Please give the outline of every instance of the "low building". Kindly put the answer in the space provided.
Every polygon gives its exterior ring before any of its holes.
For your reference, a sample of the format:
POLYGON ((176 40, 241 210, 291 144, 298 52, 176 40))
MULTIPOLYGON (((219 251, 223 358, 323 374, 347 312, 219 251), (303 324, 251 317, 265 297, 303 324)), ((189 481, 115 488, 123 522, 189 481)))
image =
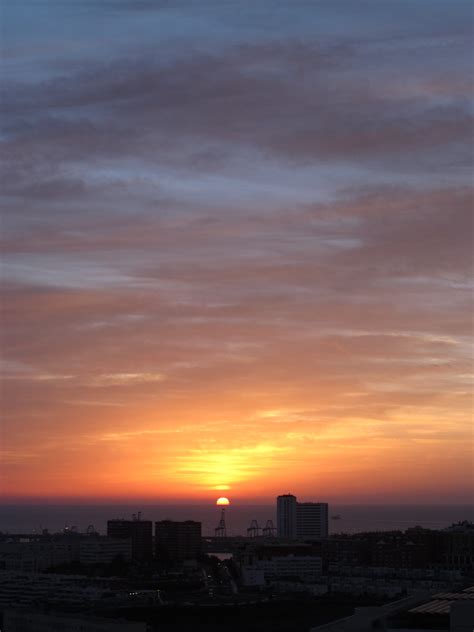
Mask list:
POLYGON ((444 547, 443 548, 444 556, 443 563, 446 568, 458 569, 470 575, 474 570, 474 525, 469 522, 465 521, 460 523, 453 525, 443 532, 444 547))
POLYGON ((111 538, 107 536, 93 535, 81 538, 79 546, 79 559, 82 564, 90 565, 95 564, 107 564, 119 559, 126 561, 132 560, 132 542, 131 538, 111 538))
POLYGON ((83 609, 88 608, 105 598, 124 590, 128 587, 126 580, 115 578, 90 577, 79 575, 64 575, 53 573, 44 574, 36 573, 19 573, 2 571, 0 575, 0 611, 10 608, 15 609, 18 605, 22 607, 32 607, 39 603, 53 607, 62 607, 83 609))
POLYGON ((262 585, 283 579, 289 579, 304 582, 314 582, 322 574, 322 561, 320 557, 312 556, 305 556, 288 555, 284 556, 276 556, 269 559, 264 559, 256 560, 253 565, 243 567, 241 571, 242 575, 242 583, 246 586, 252 586, 262 585))
POLYGON ((54 538, 32 537, 20 540, 16 539, 0 543, 0 570, 23 572, 27 573, 42 572, 56 566, 70 563, 79 559, 79 537, 62 537, 54 538))
POLYGON ((354 536, 338 537, 332 536, 322 542, 322 554, 325 565, 332 564, 346 566, 357 566, 359 565, 368 566, 370 561, 370 544, 368 540, 354 536))

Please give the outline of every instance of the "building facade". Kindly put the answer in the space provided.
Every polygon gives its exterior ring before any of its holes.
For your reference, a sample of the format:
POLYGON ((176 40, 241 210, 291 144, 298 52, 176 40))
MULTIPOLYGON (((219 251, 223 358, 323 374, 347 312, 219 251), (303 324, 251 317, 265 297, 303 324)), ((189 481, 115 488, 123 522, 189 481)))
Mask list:
POLYGON ((296 539, 297 535, 297 500, 295 496, 291 494, 277 496, 277 534, 279 538, 296 539))
POLYGON ((33 536, 26 541, 14 540, 0 543, 0 570, 24 572, 43 572, 53 567, 71 563, 79 560, 79 537, 37 538, 33 536))
POLYGON ((155 523, 155 552, 157 559, 169 562, 181 562, 187 560, 194 560, 202 553, 202 526, 200 522, 190 520, 181 522, 169 520, 164 520, 155 523))
POLYGON ((132 556, 132 545, 131 538, 111 538, 107 536, 92 535, 80 539, 80 562, 84 564, 91 564, 110 563, 118 559, 125 561, 131 560, 132 556))
POLYGON ((309 502, 307 503, 296 503, 296 535, 299 540, 307 540, 328 538, 328 503, 317 503, 309 502))
POLYGON ((107 522, 107 537, 115 539, 131 539, 132 560, 143 561, 151 559, 153 554, 153 540, 152 521, 146 520, 141 520, 139 516, 131 520, 121 519, 112 519, 107 522))
POLYGON ((316 503, 312 502, 298 503, 296 497, 291 494, 277 496, 277 534, 279 538, 305 540, 317 540, 327 538, 328 534, 328 503, 316 503))

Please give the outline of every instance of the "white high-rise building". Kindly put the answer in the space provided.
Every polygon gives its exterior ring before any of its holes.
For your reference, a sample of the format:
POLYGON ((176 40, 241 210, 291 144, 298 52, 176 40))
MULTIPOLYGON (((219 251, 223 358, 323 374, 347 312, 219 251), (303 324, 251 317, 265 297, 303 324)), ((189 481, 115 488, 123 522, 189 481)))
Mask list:
POLYGON ((299 540, 306 540, 326 538, 328 535, 328 503, 318 503, 308 502, 306 503, 296 503, 296 535, 299 540))
POLYGON ((277 533, 278 537, 292 539, 296 539, 297 535, 297 519, 296 515, 297 513, 296 508, 297 504, 295 495, 290 494, 282 495, 277 497, 277 533))

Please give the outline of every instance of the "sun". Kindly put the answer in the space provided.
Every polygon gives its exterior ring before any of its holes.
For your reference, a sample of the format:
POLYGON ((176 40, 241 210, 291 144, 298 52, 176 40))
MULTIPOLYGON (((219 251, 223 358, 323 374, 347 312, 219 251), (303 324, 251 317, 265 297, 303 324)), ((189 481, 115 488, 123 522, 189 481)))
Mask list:
POLYGON ((228 498, 224 497, 217 498, 216 505, 221 506, 225 506, 230 505, 230 502, 228 498))

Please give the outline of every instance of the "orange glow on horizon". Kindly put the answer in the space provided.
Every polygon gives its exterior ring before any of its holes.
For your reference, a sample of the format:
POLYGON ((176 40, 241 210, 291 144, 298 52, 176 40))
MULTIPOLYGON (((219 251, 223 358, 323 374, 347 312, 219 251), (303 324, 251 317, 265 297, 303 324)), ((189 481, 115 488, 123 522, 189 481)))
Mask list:
MULTIPOLYGON (((230 391, 197 407, 193 410, 193 423, 189 423, 186 408, 174 402, 163 405, 163 421, 153 422, 155 412, 142 410, 131 430, 127 405, 124 411, 114 408, 96 411, 102 421, 99 427, 85 418, 76 423, 88 424, 80 435, 74 426, 62 428, 61 451, 50 440, 45 441, 32 430, 32 437, 22 438, 24 446, 17 454, 4 459, 4 497, 137 499, 206 502, 216 499, 215 492, 232 490, 239 498, 251 501, 273 498, 290 486, 298 496, 348 502, 434 502, 445 494, 457 502, 451 491, 456 487, 459 500, 469 497, 469 482, 465 476, 471 457, 470 443, 464 435, 457 435, 456 409, 451 410, 451 427, 444 417, 437 425, 430 417, 431 409, 409 410, 410 419, 393 415, 390 419, 356 416, 337 407, 331 420, 328 412, 341 394, 327 393, 325 401, 320 393, 317 407, 308 395, 297 392, 294 403, 288 395, 278 408, 260 405, 261 396, 254 396, 254 409, 230 391), (447 447, 445 433, 450 426, 454 431, 447 447), (168 426, 164 419, 173 413, 176 421, 168 426)), ((56 416, 58 424, 64 415, 59 407, 56 416)))
MULTIPOLYGON (((254 388, 239 392, 221 376, 219 392, 197 382, 188 386, 185 398, 163 392, 158 415, 154 405, 145 405, 147 397, 152 401, 155 385, 147 382, 141 396, 117 386, 114 397, 108 387, 95 392, 94 406, 85 399, 76 404, 74 385, 61 381, 59 385, 41 383, 41 392, 51 390, 56 400, 44 416, 51 428, 61 433, 57 442, 45 435, 41 426, 31 425, 28 435, 18 435, 18 444, 2 455, 4 498, 48 498, 159 499, 165 502, 211 502, 216 498, 216 492, 230 491, 245 501, 270 500, 290 486, 298 496, 351 502, 436 502, 441 497, 462 501, 470 495, 470 482, 465 475, 472 457, 470 428, 463 425, 463 399, 440 392, 412 406, 412 393, 356 389, 351 381, 334 385, 320 377, 318 384, 305 377, 306 355, 301 347, 286 353, 299 363, 298 383, 276 389, 267 359, 253 375, 254 388)), ((170 380, 158 383, 169 388, 170 380)))

